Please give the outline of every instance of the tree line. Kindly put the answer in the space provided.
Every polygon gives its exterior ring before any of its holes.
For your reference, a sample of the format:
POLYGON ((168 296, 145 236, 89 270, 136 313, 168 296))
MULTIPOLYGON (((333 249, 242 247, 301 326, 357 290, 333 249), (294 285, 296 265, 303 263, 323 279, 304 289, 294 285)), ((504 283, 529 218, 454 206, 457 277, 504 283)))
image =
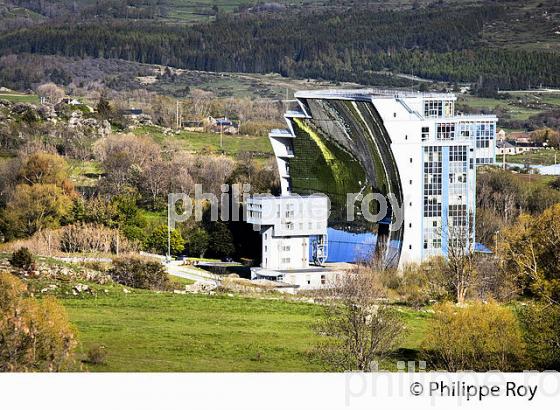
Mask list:
POLYGON ((554 52, 534 50, 488 48, 481 43, 483 25, 504 17, 507 12, 502 6, 488 4, 477 7, 446 7, 398 11, 379 11, 360 6, 343 10, 290 10, 283 13, 221 15, 215 22, 185 26, 138 20, 133 22, 112 20, 103 22, 58 25, 53 23, 13 31, 0 37, 0 50, 2 54, 22 52, 98 58, 114 58, 207 71, 253 72, 260 73, 277 72, 287 76, 319 78, 338 81, 356 81, 369 85, 380 79, 373 72, 383 70, 411 73, 438 80, 457 82, 462 81, 475 82, 482 76, 503 89, 523 88, 538 84, 556 86, 560 84, 560 72, 554 68, 560 63, 560 56, 554 52))

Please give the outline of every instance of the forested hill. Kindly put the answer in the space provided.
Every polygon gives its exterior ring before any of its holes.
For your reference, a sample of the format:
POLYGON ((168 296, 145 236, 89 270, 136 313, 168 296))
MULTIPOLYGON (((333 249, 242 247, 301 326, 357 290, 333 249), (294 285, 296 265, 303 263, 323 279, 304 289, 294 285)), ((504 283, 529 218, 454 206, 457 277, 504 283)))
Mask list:
POLYGON ((222 15, 213 22, 190 25, 175 25, 143 20, 126 21, 116 20, 63 24, 47 23, 6 33, 0 36, 0 55, 25 52, 71 56, 117 58, 207 71, 278 72, 284 75, 371 83, 372 71, 387 70, 414 74, 429 78, 454 82, 486 80, 503 89, 525 88, 532 85, 560 86, 560 53, 546 50, 522 48, 498 48, 489 46, 483 39, 484 28, 500 21, 512 10, 498 3, 490 3, 465 7, 453 5, 394 11, 381 11, 361 5, 344 9, 289 9, 281 13, 239 13, 222 15))

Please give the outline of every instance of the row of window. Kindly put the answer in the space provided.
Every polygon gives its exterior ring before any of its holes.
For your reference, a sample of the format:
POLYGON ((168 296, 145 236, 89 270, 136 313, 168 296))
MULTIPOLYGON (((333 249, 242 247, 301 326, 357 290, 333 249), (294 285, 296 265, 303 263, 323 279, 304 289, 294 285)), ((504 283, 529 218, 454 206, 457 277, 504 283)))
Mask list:
MULTIPOLYGON (((475 136, 477 140, 485 140, 489 141, 495 138, 496 127, 494 122, 465 122, 436 123, 436 140, 453 140, 459 135, 462 139, 469 139, 475 136)), ((422 141, 427 141, 430 137, 430 131, 429 127, 421 127, 421 137, 422 141)))
POLYGON ((428 118, 446 117, 450 117, 454 115, 454 102, 452 101, 433 100, 429 100, 424 102, 424 116, 428 118))

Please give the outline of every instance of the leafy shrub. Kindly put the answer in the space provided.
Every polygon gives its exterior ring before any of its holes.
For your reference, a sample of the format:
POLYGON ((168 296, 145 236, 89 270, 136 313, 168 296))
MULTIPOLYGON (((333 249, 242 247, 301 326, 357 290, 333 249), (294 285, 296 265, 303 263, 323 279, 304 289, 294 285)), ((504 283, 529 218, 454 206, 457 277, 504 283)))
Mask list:
POLYGON ((488 371, 492 370, 509 371, 520 371, 527 362, 525 358, 525 345, 520 325, 513 311, 494 302, 486 303, 478 302, 467 307, 459 308, 450 303, 444 303, 435 306, 435 315, 429 327, 430 331, 423 343, 423 351, 430 365, 437 369, 442 369, 452 372, 469 370, 474 371, 488 371))
POLYGON ((408 304, 415 307, 422 306, 434 301, 442 301, 449 298, 449 289, 448 280, 444 273, 444 261, 440 258, 433 258, 419 265, 407 265, 404 269, 398 285, 397 291, 400 297, 408 304))
POLYGON ((26 287, 19 279, 8 273, 0 273, 0 371, 24 372, 29 371, 61 371, 66 370, 71 366, 73 353, 76 343, 74 331, 70 324, 65 310, 54 297, 47 297, 39 301, 34 299, 25 297, 26 287))
POLYGON ((30 269, 34 262, 33 256, 27 247, 22 247, 13 253, 9 261, 12 266, 23 269, 28 270, 30 269))
POLYGON ((113 265, 109 272, 112 278, 117 282, 126 286, 144 289, 166 289, 169 279, 164 267, 158 260, 138 257, 121 257, 113 260, 113 265))
POLYGON ((541 303, 531 303, 518 309, 518 315, 523 328, 525 343, 529 346, 528 353, 532 368, 540 371, 549 370, 560 370, 560 306, 541 303))
MULTIPOLYGON (((166 225, 160 225, 154 229, 146 241, 146 246, 147 250, 157 253, 161 255, 166 255, 168 250, 168 229, 166 225)), ((182 253, 185 246, 185 242, 179 230, 175 229, 171 232, 170 239, 171 255, 178 255, 182 253)))
POLYGON ((107 352, 105 346, 98 344, 94 344, 88 349, 87 356, 85 362, 92 364, 98 365, 106 363, 107 352))

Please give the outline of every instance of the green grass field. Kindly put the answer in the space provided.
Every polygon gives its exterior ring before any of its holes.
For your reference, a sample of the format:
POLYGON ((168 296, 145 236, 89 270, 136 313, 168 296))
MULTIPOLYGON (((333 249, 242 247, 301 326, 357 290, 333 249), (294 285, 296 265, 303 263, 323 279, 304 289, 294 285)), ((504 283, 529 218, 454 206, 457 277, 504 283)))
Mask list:
MULTIPOLYGON (((560 151, 556 150, 548 149, 540 149, 542 150, 537 150, 515 155, 506 155, 506 162, 509 163, 521 164, 536 165, 552 165, 560 161, 560 151)), ((500 162, 504 159, 502 155, 497 155, 496 160, 500 162)))
POLYGON ((40 101, 38 96, 25 94, 3 92, 1 93, 0 94, 0 100, 5 100, 18 103, 26 103, 39 104, 40 101))
POLYGON ((514 99, 506 99, 484 98, 473 96, 460 96, 458 101, 467 105, 472 108, 483 109, 490 111, 492 111, 498 108, 502 108, 511 115, 512 119, 517 120, 525 120, 533 115, 539 114, 542 110, 527 108, 522 107, 514 103, 514 99))
POLYGON ((67 159, 68 165, 69 163, 70 178, 76 186, 95 186, 103 172, 101 165, 98 161, 84 161, 73 159, 67 159))
MULTIPOLYGON (((196 372, 255 371, 320 371, 324 369, 309 353, 321 338, 312 332, 312 326, 323 315, 321 306, 293 301, 271 300, 222 295, 209 296, 199 295, 182 295, 134 290, 132 294, 125 294, 113 287, 107 296, 61 299, 79 333, 78 359, 83 359, 91 346, 97 344, 105 346, 108 354, 106 363, 102 365, 87 365, 88 371, 192 371, 196 372)), ((413 360, 427 328, 428 313, 402 308, 401 312, 409 330, 395 359, 387 362, 383 367, 391 370, 396 369, 396 360, 413 360)))
POLYGON ((310 329, 311 324, 320 316, 320 307, 307 304, 223 296, 206 296, 163 294, 136 291, 129 295, 122 294, 93 299, 68 299, 63 301, 73 322, 79 329, 80 353, 86 352, 89 346, 99 343, 105 346, 108 353, 107 364, 98 366, 89 365, 89 370, 96 371, 309 371, 320 370, 318 364, 310 363, 306 353, 317 339, 310 329))
POLYGON ((223 151, 227 155, 236 155, 240 152, 255 152, 267 154, 272 154, 272 149, 268 137, 264 136, 226 135, 221 136, 216 133, 202 133, 182 131, 178 134, 165 135, 156 127, 147 126, 136 128, 133 132, 137 135, 148 135, 158 143, 162 144, 166 142, 176 142, 184 149, 191 152, 203 153, 214 152, 218 153, 223 151))

